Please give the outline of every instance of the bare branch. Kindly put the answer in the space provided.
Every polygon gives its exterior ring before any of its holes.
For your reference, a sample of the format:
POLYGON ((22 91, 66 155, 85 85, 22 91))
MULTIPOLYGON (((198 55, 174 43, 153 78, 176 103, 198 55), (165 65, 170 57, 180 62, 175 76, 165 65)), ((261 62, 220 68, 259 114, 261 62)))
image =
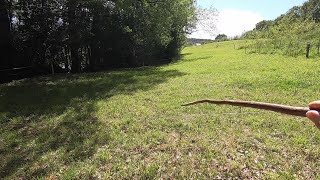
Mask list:
MULTIPOLYGON (((310 109, 306 107, 301 107, 289 106, 285 105, 268 103, 251 101, 247 101, 229 100, 202 100, 189 103, 182 105, 183 106, 187 106, 204 103, 209 103, 221 105, 227 105, 245 107, 249 107, 251 108, 262 109, 277 112, 285 114, 303 117, 306 117, 306 114, 310 109)), ((315 110, 317 109, 312 109, 315 110)))

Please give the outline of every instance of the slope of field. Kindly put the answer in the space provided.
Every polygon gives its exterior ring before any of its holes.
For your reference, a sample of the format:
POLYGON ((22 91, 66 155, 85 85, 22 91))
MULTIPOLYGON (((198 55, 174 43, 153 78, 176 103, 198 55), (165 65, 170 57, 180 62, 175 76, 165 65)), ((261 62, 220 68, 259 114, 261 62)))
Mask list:
POLYGON ((33 177, 53 179, 59 178, 68 179, 87 178, 122 179, 185 178, 272 178, 276 179, 299 178, 317 178, 320 170, 320 133, 307 119, 263 111, 227 106, 218 106, 205 104, 189 107, 180 107, 183 103, 204 98, 252 100, 286 104, 290 105, 305 106, 311 101, 320 99, 320 60, 269 55, 245 54, 244 50, 235 50, 242 42, 232 41, 185 48, 182 53, 182 60, 164 67, 148 67, 100 73, 33 78, 0 85, 0 178, 17 179, 29 179, 33 177))

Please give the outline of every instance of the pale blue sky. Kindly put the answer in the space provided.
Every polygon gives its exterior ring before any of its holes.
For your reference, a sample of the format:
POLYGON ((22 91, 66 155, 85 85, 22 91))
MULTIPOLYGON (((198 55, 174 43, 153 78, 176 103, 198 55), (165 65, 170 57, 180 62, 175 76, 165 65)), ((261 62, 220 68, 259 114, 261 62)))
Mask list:
POLYGON ((299 6, 308 0, 197 0, 197 4, 202 7, 208 8, 209 7, 213 7, 217 9, 219 13, 218 16, 208 16, 206 20, 217 27, 214 29, 208 29, 200 25, 196 27, 196 31, 190 37, 205 39, 209 38, 214 39, 217 34, 225 34, 230 37, 240 35, 245 32, 253 29, 257 23, 263 20, 272 20, 285 13, 294 6, 299 6), (215 35, 211 35, 213 31, 215 35))
POLYGON ((280 15, 286 13, 290 8, 294 6, 301 5, 308 0, 197 0, 198 5, 202 6, 203 7, 208 7, 212 5, 214 7, 219 10, 228 9, 233 9, 244 10, 254 12, 260 14, 264 19, 268 19, 269 20, 274 19, 280 15))

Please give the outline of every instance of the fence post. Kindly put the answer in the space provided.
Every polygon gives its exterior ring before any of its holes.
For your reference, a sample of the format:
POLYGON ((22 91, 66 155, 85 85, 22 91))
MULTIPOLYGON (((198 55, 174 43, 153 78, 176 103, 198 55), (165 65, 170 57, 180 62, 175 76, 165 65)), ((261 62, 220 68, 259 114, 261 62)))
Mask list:
POLYGON ((311 45, 310 43, 307 43, 306 50, 306 58, 309 58, 310 49, 311 45))
POLYGON ((245 45, 245 54, 247 54, 247 45, 245 45))

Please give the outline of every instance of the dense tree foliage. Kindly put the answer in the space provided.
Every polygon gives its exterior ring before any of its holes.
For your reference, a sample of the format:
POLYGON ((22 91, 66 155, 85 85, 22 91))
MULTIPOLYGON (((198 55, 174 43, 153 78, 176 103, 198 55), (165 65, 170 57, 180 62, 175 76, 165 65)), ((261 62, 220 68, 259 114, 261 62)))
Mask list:
POLYGON ((265 53, 280 53, 285 54, 291 56, 297 56, 305 54, 307 44, 311 44, 312 50, 315 52, 312 54, 318 54, 318 48, 320 44, 320 23, 319 25, 320 17, 320 2, 317 0, 309 0, 301 6, 297 6, 293 7, 286 13, 280 16, 272 21, 262 21, 257 24, 255 29, 244 34, 242 38, 251 39, 255 39, 254 43, 250 45, 254 52, 265 53))
POLYGON ((223 34, 218 34, 215 39, 215 41, 224 41, 228 40, 228 39, 227 35, 223 34))
POLYGON ((256 24, 256 26, 254 30, 259 31, 267 30, 273 25, 273 21, 269 20, 264 20, 256 24))
POLYGON ((4 0, 0 0, 1 50, 7 53, 10 42, 14 47, 15 54, 21 54, 5 62, 19 62, 8 64, 3 63, 1 69, 30 65, 41 72, 79 72, 121 67, 130 67, 155 64, 165 59, 169 60, 177 56, 185 40, 185 36, 190 30, 194 19, 194 0, 188 0, 66 0, 14 0, 10 2, 4 0))

